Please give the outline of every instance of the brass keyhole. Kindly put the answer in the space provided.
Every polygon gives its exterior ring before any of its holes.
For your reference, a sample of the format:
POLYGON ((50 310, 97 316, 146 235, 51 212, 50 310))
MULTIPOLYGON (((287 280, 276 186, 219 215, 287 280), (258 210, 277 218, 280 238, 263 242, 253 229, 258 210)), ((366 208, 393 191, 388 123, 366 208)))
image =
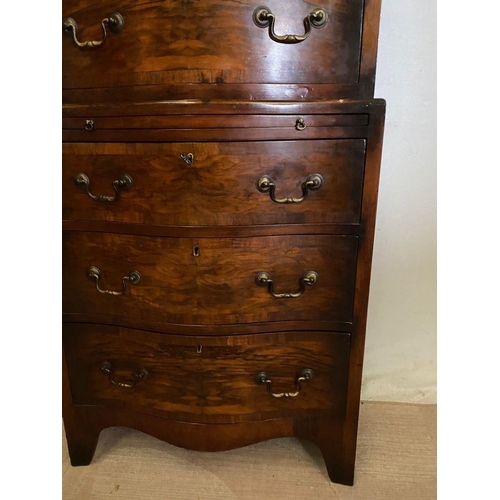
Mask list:
POLYGON ((197 346, 197 352, 199 355, 202 351, 202 346, 201 344, 197 346))
POLYGON ((198 257, 199 257, 200 253, 199 251, 199 247, 197 246, 196 245, 193 249, 193 256, 198 257))

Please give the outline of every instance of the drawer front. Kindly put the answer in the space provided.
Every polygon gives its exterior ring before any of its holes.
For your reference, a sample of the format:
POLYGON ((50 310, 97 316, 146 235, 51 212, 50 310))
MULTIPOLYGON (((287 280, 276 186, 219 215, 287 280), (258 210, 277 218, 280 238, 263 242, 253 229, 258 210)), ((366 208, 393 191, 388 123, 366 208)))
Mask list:
POLYGON ((301 43, 289 44, 271 39, 268 28, 260 28, 254 23, 253 14, 260 4, 254 0, 226 0, 183 2, 138 0, 117 2, 113 0, 63 0, 63 18, 70 17, 77 23, 77 40, 81 43, 103 40, 103 21, 116 11, 123 17, 123 29, 115 34, 108 24, 106 40, 96 47, 79 48, 73 39, 74 29, 66 22, 66 34, 72 36, 63 36, 63 84, 65 88, 101 87, 154 84, 205 83, 323 83, 354 84, 358 82, 360 64, 363 0, 321 0, 312 3, 301 0, 275 0, 268 5, 275 18, 276 35, 305 33, 304 19, 317 8, 323 8, 327 15, 327 23, 320 29, 311 28, 309 37, 301 43))
POLYGON ((67 143, 63 145, 63 219, 70 220, 111 221, 148 224, 192 226, 209 225, 236 225, 312 223, 359 223, 365 160, 365 139, 360 139, 334 140, 263 142, 161 144, 141 143, 126 144, 118 143, 92 144, 67 143), (315 173, 321 175, 321 184, 313 186, 306 185, 315 173), (114 187, 125 175, 129 176, 130 184, 117 187, 118 197, 114 187), (272 193, 269 184, 267 190, 258 182, 265 177, 275 186, 272 193), (86 181, 82 182, 80 174, 85 174, 86 181))
MULTIPOLYGON (((335 127, 358 127, 367 126, 369 122, 369 115, 365 113, 318 115, 311 114, 289 115, 248 115, 236 114, 232 115, 222 114, 217 115, 203 114, 192 115, 188 113, 195 111, 199 112, 199 105, 192 109, 185 109, 185 115, 167 115, 127 116, 127 113, 138 113, 137 108, 131 107, 126 108, 125 116, 112 116, 117 110, 110 105, 99 109, 99 113, 109 113, 111 116, 93 116, 97 109, 92 106, 80 106, 76 117, 62 117, 62 128, 68 130, 84 130, 88 132, 116 130, 132 130, 137 131, 145 129, 159 129, 174 130, 191 129, 273 128, 294 129, 300 132, 304 130, 304 125, 308 128, 335 127), (92 115, 91 124, 87 122, 92 115)), ((232 113, 239 113, 236 109, 232 113)), ((157 112, 162 109, 155 108, 157 112)), ((68 107, 64 110, 68 113, 68 107)))
POLYGON ((350 334, 315 332, 299 332, 221 337, 181 336, 157 334, 111 326, 76 324, 64 327, 64 343, 74 404, 114 406, 186 421, 221 423, 323 414, 343 418, 345 410, 350 341, 350 334), (298 379, 304 377, 299 386, 298 379))
POLYGON ((311 235, 231 238, 167 238, 65 231, 63 237, 63 313, 76 314, 99 315, 103 322, 132 321, 136 324, 141 321, 182 324, 231 324, 311 320, 350 323, 352 319, 358 237, 354 236, 311 235), (272 293, 300 295, 295 297, 276 298, 272 293))

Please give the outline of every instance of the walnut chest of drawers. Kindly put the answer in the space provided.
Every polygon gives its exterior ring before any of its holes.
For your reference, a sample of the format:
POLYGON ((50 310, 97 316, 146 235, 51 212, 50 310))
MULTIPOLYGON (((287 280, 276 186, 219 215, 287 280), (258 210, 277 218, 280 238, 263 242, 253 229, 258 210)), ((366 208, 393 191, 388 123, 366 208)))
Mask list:
POLYGON ((332 482, 353 483, 359 403, 385 102, 373 97, 380 0, 271 0, 264 6, 249 0, 145 1, 63 0, 63 414, 72 465, 89 465, 101 430, 111 426, 128 426, 190 450, 221 451, 279 437, 294 436, 310 440, 320 447, 332 482))

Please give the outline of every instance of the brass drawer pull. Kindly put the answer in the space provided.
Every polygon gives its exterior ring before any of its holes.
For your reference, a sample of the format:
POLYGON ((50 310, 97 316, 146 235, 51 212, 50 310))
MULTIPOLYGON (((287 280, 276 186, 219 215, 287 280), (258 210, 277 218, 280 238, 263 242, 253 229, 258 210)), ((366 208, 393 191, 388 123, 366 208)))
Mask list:
POLYGON ((296 130, 301 131, 302 131, 307 128, 307 126, 305 120, 302 118, 297 118, 295 126, 296 130))
POLYGON ((99 41, 91 41, 81 42, 77 39, 78 31, 78 24, 73 18, 69 17, 63 19, 63 31, 68 37, 72 38, 74 42, 78 47, 85 48, 96 48, 102 45, 106 41, 107 35, 107 26, 112 33, 117 34, 121 32, 124 26, 124 18, 117 12, 111 14, 106 18, 104 18, 101 22, 103 30, 103 39, 99 41))
POLYGON ((257 286, 263 287, 267 286, 270 294, 274 297, 278 299, 285 298, 296 298, 301 296, 304 292, 307 286, 314 286, 317 282, 320 276, 314 271, 309 271, 299 280, 300 284, 300 288, 298 292, 294 293, 274 293, 274 283, 270 276, 267 272, 259 272, 255 277, 255 282, 257 286))
POLYGON ((126 276, 122 278, 122 291, 102 290, 99 286, 99 280, 101 276, 100 270, 96 266, 91 266, 87 272, 88 277, 95 282, 95 286, 98 291, 103 294, 107 294, 117 296, 123 295, 126 290, 126 285, 127 281, 134 285, 140 284, 142 278, 141 274, 137 271, 132 271, 126 276))
POLYGON ((296 382, 296 391, 292 392, 274 393, 272 390, 272 382, 267 372, 260 372, 256 374, 254 380, 257 385, 261 385, 266 384, 268 392, 274 397, 277 398, 289 397, 293 398, 298 396, 302 388, 302 382, 310 382, 314 377, 314 373, 312 369, 306 368, 301 371, 298 378, 296 382))
POLYGON ((101 365, 100 370, 108 375, 108 379, 110 383, 119 387, 128 388, 134 388, 139 381, 146 380, 149 376, 149 371, 145 368, 141 367, 138 372, 132 375, 133 380, 132 383, 118 382, 112 379, 112 373, 113 367, 109 361, 104 361, 101 365))
POLYGON ((325 26, 328 20, 328 14, 323 8, 317 8, 310 12, 303 20, 305 31, 304 35, 293 35, 289 34, 283 35, 277 35, 275 32, 275 23, 276 17, 267 6, 258 6, 253 13, 253 22, 260 28, 265 28, 269 27, 269 37, 275 42, 287 44, 294 44, 302 42, 308 38, 311 33, 311 28, 319 29, 325 26))
POLYGON ((264 175, 259 178, 256 183, 257 190, 263 193, 269 193, 271 200, 276 203, 281 204, 293 204, 300 203, 306 199, 309 191, 318 191, 322 186, 324 181, 321 175, 316 173, 317 174, 310 174, 302 185, 302 196, 299 198, 276 198, 275 194, 276 186, 272 180, 268 175, 264 175))
POLYGON ((83 188, 91 199, 102 202, 113 202, 119 200, 119 195, 121 190, 127 191, 131 189, 133 185, 133 181, 130 175, 126 174, 121 175, 118 180, 114 180, 112 183, 113 188, 115 191, 115 196, 93 195, 90 191, 90 182, 89 177, 85 174, 80 172, 76 175, 75 180, 76 186, 83 188))

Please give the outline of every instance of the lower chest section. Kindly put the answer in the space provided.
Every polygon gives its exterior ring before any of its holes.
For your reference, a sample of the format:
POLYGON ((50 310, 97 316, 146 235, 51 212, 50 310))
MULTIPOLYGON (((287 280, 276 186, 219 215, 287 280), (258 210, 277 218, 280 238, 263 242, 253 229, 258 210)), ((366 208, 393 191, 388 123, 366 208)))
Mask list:
POLYGON ((63 153, 63 333, 69 390, 66 394, 77 414, 99 414, 97 426, 129 425, 164 436, 163 428, 173 421, 204 425, 221 433, 212 443, 206 435, 168 440, 201 449, 220 449, 282 435, 312 435, 324 439, 313 419, 331 422, 336 433, 342 422, 354 422, 361 373, 363 341, 380 146, 381 110, 371 113, 370 104, 341 103, 309 106, 257 104, 263 114, 253 115, 240 103, 212 111, 198 103, 195 117, 174 103, 155 117, 147 107, 119 110, 92 109, 86 121, 94 124, 83 130, 82 110, 65 110, 78 116, 66 117, 63 153), (251 439, 237 433, 251 427, 257 430, 251 439), (144 115, 114 117, 115 113, 144 115))

